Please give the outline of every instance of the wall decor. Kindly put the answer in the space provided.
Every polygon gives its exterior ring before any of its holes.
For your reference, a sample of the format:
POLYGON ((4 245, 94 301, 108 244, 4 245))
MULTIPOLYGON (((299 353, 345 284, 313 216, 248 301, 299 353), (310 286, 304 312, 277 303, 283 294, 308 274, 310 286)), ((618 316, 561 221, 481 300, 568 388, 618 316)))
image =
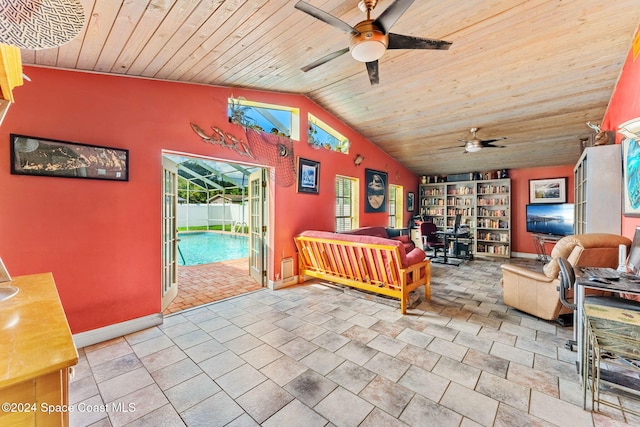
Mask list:
POLYGON ((10 139, 11 161, 11 174, 95 179, 124 181, 128 181, 129 175, 129 150, 85 144, 74 143, 44 138, 30 136, 11 134, 10 139))
POLYGON ((625 137, 622 142, 623 176, 623 215, 628 216, 640 216, 640 178, 638 174, 640 171, 640 145, 637 139, 625 137))
POLYGON ((566 178, 561 178, 545 179, 533 180, 529 180, 530 188, 530 203, 566 203, 567 199, 566 192, 566 178))
POLYGON ((298 182, 297 191, 302 193, 319 194, 319 169, 320 163, 315 161, 298 157, 298 182))
POLYGON ((365 169, 366 198, 365 207, 365 212, 387 212, 387 190, 388 176, 386 172, 369 169, 365 169))
POLYGON ((410 212, 414 211, 415 207, 415 194, 412 192, 408 192, 407 195, 407 211, 411 211, 410 212))

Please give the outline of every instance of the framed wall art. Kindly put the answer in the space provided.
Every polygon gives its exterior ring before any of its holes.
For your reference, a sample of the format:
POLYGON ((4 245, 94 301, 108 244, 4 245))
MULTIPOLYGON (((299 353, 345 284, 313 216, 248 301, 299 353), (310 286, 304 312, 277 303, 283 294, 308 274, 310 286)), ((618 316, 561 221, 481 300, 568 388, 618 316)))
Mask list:
POLYGON ((627 138, 622 139, 623 181, 622 185, 623 191, 623 215, 628 216, 640 216, 640 178, 637 173, 640 173, 640 145, 637 139, 627 138))
POLYGON ((315 161, 298 157, 298 168, 297 181, 298 179, 297 191, 302 193, 319 194, 319 169, 320 163, 315 161))
POLYGON ((415 207, 415 194, 412 192, 408 192, 407 195, 407 211, 411 211, 410 212, 414 211, 415 207))
POLYGON ((561 178, 545 179, 533 180, 529 180, 530 188, 530 203, 566 203, 567 199, 566 190, 566 178, 561 178))
POLYGON ((388 177, 387 173, 370 169, 365 169, 366 200, 365 203, 365 212, 387 212, 387 191, 388 177))
POLYGON ((92 145, 75 143, 43 138, 22 135, 10 134, 11 163, 11 174, 28 175, 124 181, 128 181, 129 175, 129 150, 92 145))

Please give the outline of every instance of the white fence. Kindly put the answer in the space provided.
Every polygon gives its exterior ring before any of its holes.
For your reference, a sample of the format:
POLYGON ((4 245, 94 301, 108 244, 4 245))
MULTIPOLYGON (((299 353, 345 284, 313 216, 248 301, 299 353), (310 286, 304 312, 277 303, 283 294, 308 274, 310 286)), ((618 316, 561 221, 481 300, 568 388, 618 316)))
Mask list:
POLYGON ((177 215, 177 227, 184 227, 222 225, 230 225, 248 223, 248 205, 243 206, 239 204, 178 204, 177 215))

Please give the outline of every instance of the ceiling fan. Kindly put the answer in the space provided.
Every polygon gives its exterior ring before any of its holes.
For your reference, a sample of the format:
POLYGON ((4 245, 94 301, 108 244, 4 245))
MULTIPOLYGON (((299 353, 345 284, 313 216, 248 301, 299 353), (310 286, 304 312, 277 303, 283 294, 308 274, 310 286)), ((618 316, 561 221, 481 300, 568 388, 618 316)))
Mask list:
POLYGON ((484 148, 503 148, 506 146, 500 145, 494 145, 493 143, 497 141, 507 139, 507 137, 503 137, 491 139, 482 140, 477 138, 476 133, 480 128, 471 128, 470 130, 472 134, 472 139, 470 140, 459 139, 458 141, 463 142, 464 151, 463 153, 475 152, 479 151, 484 148))
POLYGON ((353 27, 336 17, 301 0, 296 3, 295 8, 304 12, 319 20, 351 34, 349 46, 329 54, 302 68, 302 71, 306 72, 330 61, 350 51, 352 56, 356 61, 365 62, 371 84, 374 85, 379 83, 378 59, 382 57, 387 49, 427 49, 446 50, 453 44, 442 40, 429 39, 390 33, 390 29, 412 4, 415 0, 396 0, 374 20, 369 16, 379 0, 361 0, 358 7, 367 14, 367 19, 358 23, 353 27))

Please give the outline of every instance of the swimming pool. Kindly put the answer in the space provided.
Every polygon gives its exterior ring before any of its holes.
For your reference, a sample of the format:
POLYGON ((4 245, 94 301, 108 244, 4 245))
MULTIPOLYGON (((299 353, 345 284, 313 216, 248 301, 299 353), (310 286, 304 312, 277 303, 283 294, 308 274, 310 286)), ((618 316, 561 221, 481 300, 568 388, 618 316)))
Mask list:
POLYGON ((244 258, 248 258, 248 237, 241 235, 210 232, 190 232, 188 233, 179 233, 178 236, 179 241, 178 265, 185 266, 204 264, 234 259, 244 258))

